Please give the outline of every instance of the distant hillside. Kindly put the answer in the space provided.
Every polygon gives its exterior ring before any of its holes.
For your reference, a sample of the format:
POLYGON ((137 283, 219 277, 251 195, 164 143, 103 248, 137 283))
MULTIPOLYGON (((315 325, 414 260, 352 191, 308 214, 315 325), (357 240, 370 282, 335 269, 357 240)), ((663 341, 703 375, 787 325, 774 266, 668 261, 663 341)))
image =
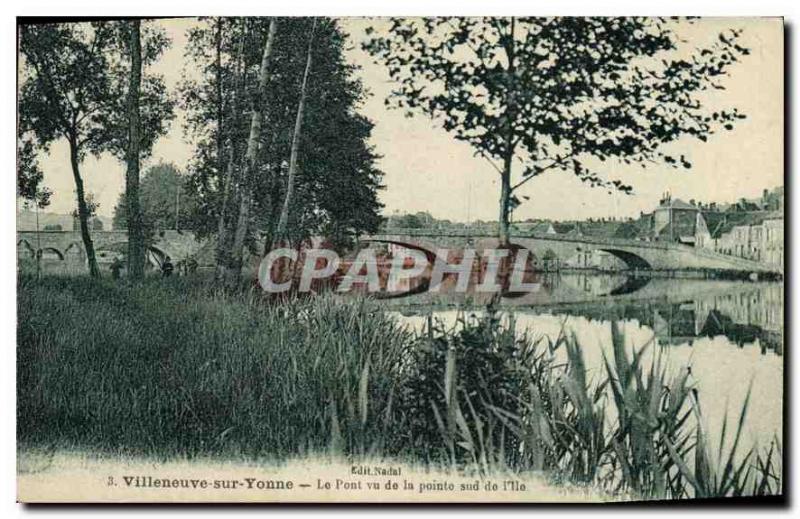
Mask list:
MULTIPOLYGON (((39 211, 39 229, 44 231, 46 226, 60 226, 61 230, 70 231, 73 229, 73 215, 65 214, 52 213, 44 211, 39 211)), ((36 212, 31 210, 17 209, 17 231, 36 231, 36 212)), ((112 229, 112 219, 105 217, 99 216, 94 218, 102 222, 104 231, 112 229)))

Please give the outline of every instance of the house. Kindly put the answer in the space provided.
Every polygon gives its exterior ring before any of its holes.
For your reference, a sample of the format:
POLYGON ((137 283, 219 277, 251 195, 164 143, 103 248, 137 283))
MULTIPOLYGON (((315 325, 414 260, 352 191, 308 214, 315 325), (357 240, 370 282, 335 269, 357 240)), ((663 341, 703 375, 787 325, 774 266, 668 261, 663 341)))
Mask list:
POLYGON ((702 212, 698 211, 696 217, 695 229, 694 246, 701 248, 713 249, 713 242, 706 217, 702 212))
POLYGON ((556 234, 560 235, 577 237, 581 237, 584 235, 581 229, 581 226, 576 222, 554 222, 552 225, 554 229, 556 234))
POLYGON ((768 218, 762 223, 763 227, 763 261, 768 264, 780 266, 782 270, 784 263, 784 222, 783 218, 768 218))
POLYGON ((773 191, 764 190, 762 195, 761 204, 763 209, 769 211, 783 211, 784 207, 784 187, 780 186, 772 190, 773 191))
POLYGON ((654 240, 676 242, 694 246, 696 242, 696 234, 698 222, 703 221, 700 207, 692 201, 692 203, 687 203, 679 199, 672 199, 671 195, 667 193, 662 198, 659 205, 654 211, 653 222, 653 234, 654 240))
POLYGON ((726 213, 724 219, 710 232, 713 251, 775 265, 783 266, 783 214, 759 211, 757 212, 740 212, 726 213))
POLYGON ((724 211, 735 212, 762 211, 782 211, 784 207, 784 187, 780 186, 770 190, 764 188, 761 197, 750 199, 742 198, 733 204, 729 204, 724 207, 724 211))
POLYGON ((762 210, 761 205, 757 202, 741 198, 739 201, 731 205, 727 210, 729 212, 741 212, 758 211, 762 210))

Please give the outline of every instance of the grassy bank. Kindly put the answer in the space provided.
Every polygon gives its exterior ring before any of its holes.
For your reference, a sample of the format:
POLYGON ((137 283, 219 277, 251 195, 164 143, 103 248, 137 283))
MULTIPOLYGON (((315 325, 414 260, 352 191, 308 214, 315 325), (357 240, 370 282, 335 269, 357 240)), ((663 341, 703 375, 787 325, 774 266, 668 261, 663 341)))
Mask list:
POLYGON ((267 453, 277 456, 321 448, 320 441, 331 439, 331 420, 340 421, 342 449, 370 445, 384 436, 372 414, 383 407, 398 373, 401 350, 409 345, 408 337, 396 331, 393 322, 366 308, 364 300, 341 304, 331 299, 273 307, 246 296, 230 296, 174 279, 149 281, 135 288, 102 280, 48 278, 39 283, 22 279, 19 292, 18 367, 19 431, 22 441, 62 443, 133 452, 193 455, 208 452, 254 455, 267 453), (355 434, 349 420, 356 419, 369 397, 369 422, 355 434), (359 385, 365 365, 369 364, 369 396, 359 385))
POLYGON ((731 496, 781 493, 780 446, 775 441, 760 450, 738 444, 747 404, 739 412, 738 428, 723 434, 729 441, 709 446, 700 407, 687 379, 687 369, 671 369, 658 351, 646 366, 641 355, 625 351, 623 340, 614 328, 614 350, 601 380, 588 380, 579 345, 569 337, 535 340, 494 318, 467 321, 458 331, 441 329, 432 323, 422 334, 406 330, 370 300, 321 297, 271 306, 255 294, 225 294, 183 279, 150 280, 137 287, 83 278, 21 279, 19 288, 18 371, 18 437, 23 448, 85 450, 117 455, 195 458, 281 459, 320 453, 350 457, 384 457, 475 474, 542 472, 555 481, 593 486, 607 492, 646 498, 731 496), (556 362, 556 353, 565 349, 568 362, 556 362))

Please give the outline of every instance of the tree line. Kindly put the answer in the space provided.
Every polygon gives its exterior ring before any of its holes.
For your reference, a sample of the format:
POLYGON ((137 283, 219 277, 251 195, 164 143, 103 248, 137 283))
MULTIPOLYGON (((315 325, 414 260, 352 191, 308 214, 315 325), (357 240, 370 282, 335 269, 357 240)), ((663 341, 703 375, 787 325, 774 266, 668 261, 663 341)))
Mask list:
MULTIPOLYGON (((184 78, 176 92, 167 92, 162 78, 148 70, 170 43, 158 23, 134 21, 22 26, 19 44, 25 67, 20 97, 19 192, 46 203, 47 192, 35 188, 41 177, 34 154, 59 139, 68 140, 82 232, 92 275, 99 275, 86 222, 92 210, 79 169, 86 155, 110 152, 127 163, 124 215, 130 234, 128 262, 132 273, 139 277, 147 219, 142 217, 139 189, 139 165, 157 138, 165 133, 177 106, 186 114, 186 134, 195 147, 185 186, 193 208, 191 221, 198 234, 216 239, 216 279, 231 286, 240 279, 245 254, 264 254, 280 243, 296 243, 312 235, 326 236, 336 247, 346 247, 361 232, 374 232, 381 224, 379 157, 368 142, 374 124, 357 111, 367 92, 344 55, 347 38, 338 21, 326 18, 204 18, 189 30, 185 61, 198 73, 184 78)), ((380 19, 367 30, 361 46, 387 70, 394 87, 385 104, 432 119, 490 163, 500 179, 498 239, 509 247, 512 211, 529 198, 518 190, 537 176, 553 171, 567 172, 592 186, 630 193, 633 187, 604 176, 604 162, 691 169, 691 160, 673 144, 684 138, 704 141, 745 117, 736 107, 709 109, 712 92, 725 89, 724 78, 749 50, 738 43, 742 30, 726 29, 688 53, 676 53, 683 43, 680 28, 697 21, 638 17, 616 18, 445 18, 380 19)))
POLYGON ((167 90, 163 77, 151 71, 171 42, 161 24, 147 20, 23 25, 20 29, 21 71, 18 194, 31 200, 46 193, 36 156, 61 138, 67 141, 83 241, 90 275, 100 276, 88 224, 94 208, 84 187, 81 166, 86 156, 110 153, 126 163, 125 190, 115 211, 115 224, 128 228, 128 270, 133 279, 143 278, 147 240, 156 226, 164 222, 163 192, 157 195, 160 183, 171 182, 167 164, 153 167, 140 186, 141 161, 151 154, 154 142, 167 132, 177 109, 185 111, 185 136, 193 145, 194 155, 175 192, 185 193, 184 227, 216 242, 216 280, 231 287, 238 283, 246 254, 264 254, 277 244, 297 243, 314 235, 323 235, 336 247, 348 247, 360 233, 376 231, 381 222, 378 196, 382 175, 376 164, 378 157, 368 141, 374 124, 356 111, 367 92, 344 56, 346 35, 335 20, 324 18, 203 18, 190 28, 184 62, 196 72, 185 75, 175 92, 167 90))

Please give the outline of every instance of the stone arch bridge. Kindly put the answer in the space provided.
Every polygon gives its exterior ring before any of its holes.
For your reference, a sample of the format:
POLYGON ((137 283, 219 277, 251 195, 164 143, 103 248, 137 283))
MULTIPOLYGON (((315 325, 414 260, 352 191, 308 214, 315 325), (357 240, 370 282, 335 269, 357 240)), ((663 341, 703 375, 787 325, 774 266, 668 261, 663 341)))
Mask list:
MULTIPOLYGON (((709 270, 781 274, 779 267, 676 243, 600 238, 582 236, 578 237, 547 234, 532 234, 527 236, 513 236, 511 242, 529 250, 540 260, 549 254, 563 261, 582 252, 603 251, 618 257, 631 269, 665 271, 688 270, 709 270)), ((86 261, 80 231, 19 231, 17 235, 17 249, 19 258, 35 257, 35 250, 39 248, 53 259, 86 261)), ((362 236, 361 242, 397 242, 418 246, 433 252, 440 248, 461 248, 472 247, 479 251, 497 246, 498 239, 486 235, 442 234, 402 230, 394 232, 362 236)), ((166 230, 157 232, 150 247, 148 256, 152 264, 157 265, 167 256, 174 262, 201 255, 208 242, 196 240, 194 233, 187 231, 166 230)), ((110 257, 126 250, 127 231, 95 231, 91 233, 99 261, 111 261, 110 257)))
MULTIPOLYGON (((554 256, 563 262, 577 254, 600 250, 621 259, 630 270, 679 271, 706 270, 780 274, 780 269, 776 266, 718 253, 708 250, 677 243, 661 242, 651 242, 635 240, 547 234, 532 234, 525 236, 512 236, 511 242, 531 251, 538 261, 547 256, 554 256)), ((366 242, 398 242, 418 246, 434 252, 440 248, 459 248, 472 247, 479 251, 496 247, 498 243, 497 237, 460 234, 441 234, 400 230, 401 231, 365 236, 361 239, 366 242)))
MULTIPOLYGON (((17 231, 17 252, 20 259, 35 258, 36 248, 41 249, 43 256, 56 260, 85 261, 86 256, 80 231, 17 231)), ((167 256, 173 263, 196 256, 204 246, 206 242, 198 242, 192 232, 187 231, 166 230, 156 232, 148 250, 148 261, 155 266, 159 266, 167 256)), ((126 251, 128 238, 126 231, 93 231, 91 235, 97 258, 100 263, 111 262, 113 258, 126 251)))

